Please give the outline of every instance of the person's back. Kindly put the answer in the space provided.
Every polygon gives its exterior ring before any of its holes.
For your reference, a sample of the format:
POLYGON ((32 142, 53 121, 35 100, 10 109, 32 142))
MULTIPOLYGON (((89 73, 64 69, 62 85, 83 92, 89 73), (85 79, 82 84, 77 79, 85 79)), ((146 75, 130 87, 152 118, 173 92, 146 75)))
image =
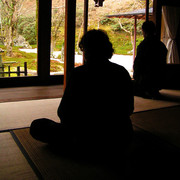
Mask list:
POLYGON ((105 153, 112 159, 113 154, 115 156, 123 151, 132 140, 133 130, 130 118, 130 115, 133 113, 134 103, 133 91, 131 79, 127 71, 122 67, 112 63, 107 60, 112 57, 113 49, 108 37, 106 33, 100 30, 90 30, 82 38, 79 44, 80 48, 84 53, 86 62, 85 65, 75 68, 71 74, 70 80, 67 84, 65 91, 58 109, 58 115, 62 123, 56 123, 47 119, 40 119, 33 121, 30 130, 32 136, 37 139, 42 141, 59 145, 66 150, 73 151, 80 153, 84 153, 102 155, 105 153))
POLYGON ((155 28, 154 24, 150 21, 151 22, 145 22, 142 27, 142 29, 144 25, 143 34, 144 32, 144 39, 140 44, 137 49, 137 55, 134 62, 134 72, 133 76, 135 80, 136 86, 136 87, 139 86, 140 87, 142 91, 144 91, 148 93, 152 93, 153 91, 158 93, 159 89, 161 89, 163 82, 163 78, 165 71, 166 60, 167 50, 164 44, 159 40, 158 40, 154 34, 155 32, 155 28))
POLYGON ((166 63, 166 49, 163 43, 154 37, 150 38, 147 38, 139 45, 137 54, 136 59, 134 63, 134 78, 137 79, 137 78, 141 78, 142 83, 146 84, 147 82, 149 85, 150 86, 160 86, 160 80, 162 80, 164 68, 166 63), (138 59, 140 59, 139 61, 138 63, 138 59))
POLYGON ((58 113, 63 123, 72 128, 72 130, 77 137, 81 144, 82 143, 91 145, 96 143, 96 146, 103 148, 104 145, 118 145, 119 142, 123 143, 131 141, 132 135, 132 127, 131 122, 129 117, 133 111, 133 99, 132 86, 130 77, 128 73, 124 68, 120 66, 107 61, 98 65, 99 64, 94 64, 94 66, 86 65, 76 68, 73 73, 70 82, 71 87, 67 87, 67 92, 64 96, 59 108, 58 113))
POLYGON ((85 55, 85 65, 75 68, 67 87, 58 111, 59 116, 63 123, 70 126, 80 143, 88 144, 90 146, 102 148, 106 145, 114 144, 118 141, 122 143, 129 143, 132 137, 132 131, 133 133, 130 116, 133 112, 134 104, 133 89, 131 79, 128 73, 124 68, 109 61, 113 53, 113 49, 108 37, 102 30, 91 30, 81 39, 80 46, 85 55))

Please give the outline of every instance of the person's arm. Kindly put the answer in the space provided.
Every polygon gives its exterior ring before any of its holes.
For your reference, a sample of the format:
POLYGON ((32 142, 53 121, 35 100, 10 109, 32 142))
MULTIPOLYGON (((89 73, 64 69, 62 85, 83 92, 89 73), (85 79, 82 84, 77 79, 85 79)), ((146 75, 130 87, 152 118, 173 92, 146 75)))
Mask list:
POLYGON ((129 75, 128 80, 128 90, 127 88, 128 95, 128 99, 127 100, 129 104, 129 108, 128 112, 129 116, 133 113, 134 109, 134 98, 133 89, 133 85, 131 77, 129 75))
POLYGON ((69 82, 68 82, 63 95, 62 99, 58 108, 57 113, 60 119, 62 124, 68 124, 71 119, 72 114, 71 113, 71 112, 73 108, 73 95, 74 91, 73 93, 74 79, 74 74, 73 72, 70 78, 69 82))
POLYGON ((142 44, 140 44, 137 49, 137 54, 134 61, 133 68, 133 77, 135 80, 139 78, 139 77, 142 73, 143 67, 142 68, 143 64, 144 56, 144 52, 142 44))

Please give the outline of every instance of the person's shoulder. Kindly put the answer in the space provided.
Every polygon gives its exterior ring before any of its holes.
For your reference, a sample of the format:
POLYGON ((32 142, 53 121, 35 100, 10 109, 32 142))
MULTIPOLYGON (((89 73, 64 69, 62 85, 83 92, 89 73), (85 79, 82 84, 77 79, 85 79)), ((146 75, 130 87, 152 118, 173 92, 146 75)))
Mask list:
POLYGON ((151 45, 156 43, 156 41, 153 36, 152 38, 150 37, 148 37, 144 39, 140 44, 141 47, 151 46, 151 45))
POLYGON ((163 49, 167 50, 166 46, 165 45, 161 40, 160 43, 160 44, 163 49))
POLYGON ((124 69, 124 67, 120 65, 110 61, 108 61, 108 66, 112 66, 113 68, 124 69))
POLYGON ((87 69, 86 65, 83 65, 76 67, 73 69, 73 73, 78 73, 86 71, 87 69))
POLYGON ((109 66, 109 70, 111 70, 113 72, 118 72, 121 73, 119 72, 124 73, 128 73, 128 72, 124 67, 120 65, 109 61, 108 64, 109 62, 108 68, 109 66))
POLYGON ((145 45, 146 47, 147 42, 148 43, 146 39, 144 39, 144 41, 143 39, 137 47, 138 50, 142 49, 145 45))

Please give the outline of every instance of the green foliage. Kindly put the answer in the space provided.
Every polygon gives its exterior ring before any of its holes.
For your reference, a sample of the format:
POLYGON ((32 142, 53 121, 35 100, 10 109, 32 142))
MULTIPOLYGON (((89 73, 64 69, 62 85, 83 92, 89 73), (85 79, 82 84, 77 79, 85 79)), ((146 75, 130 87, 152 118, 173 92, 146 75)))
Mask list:
POLYGON ((108 34, 113 45, 113 47, 115 51, 114 53, 117 54, 122 54, 124 55, 128 54, 128 51, 132 50, 132 46, 130 37, 128 33, 124 32, 117 32, 109 31, 108 34))
POLYGON ((116 32, 119 31, 121 31, 120 25, 118 24, 113 24, 112 26, 111 24, 111 29, 116 32))
POLYGON ((36 44, 37 42, 36 27, 36 20, 34 16, 31 16, 27 17, 23 17, 19 18, 19 19, 17 27, 17 32, 25 38, 29 43, 29 44, 33 45, 31 44, 36 44))
POLYGON ((56 61, 51 60, 53 61, 51 61, 50 72, 57 72, 65 70, 64 69, 64 64, 62 63, 60 63, 56 61))
POLYGON ((115 19, 105 18, 103 19, 99 22, 103 25, 113 25, 117 23, 115 19))
POLYGON ((37 70, 37 54, 35 53, 28 53, 21 51, 19 51, 19 47, 13 47, 13 57, 9 57, 5 55, 7 54, 3 53, 2 58, 4 62, 12 61, 17 62, 11 65, 13 68, 13 66, 15 67, 19 66, 23 67, 24 66, 24 62, 27 62, 28 66, 28 69, 37 70))

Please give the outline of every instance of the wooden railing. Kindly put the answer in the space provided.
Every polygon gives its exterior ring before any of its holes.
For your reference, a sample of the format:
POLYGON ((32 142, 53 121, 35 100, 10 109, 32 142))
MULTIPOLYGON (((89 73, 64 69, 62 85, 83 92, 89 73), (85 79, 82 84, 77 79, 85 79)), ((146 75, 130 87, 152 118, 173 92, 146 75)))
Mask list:
POLYGON ((3 63, 0 67, 0 77, 5 77, 5 74, 8 74, 9 77, 11 77, 11 74, 17 74, 17 76, 21 76, 19 75, 24 74, 24 76, 27 76, 27 62, 24 62, 24 69, 22 72, 20 66, 17 66, 17 70, 15 71, 11 71, 11 66, 10 65, 6 67, 8 67, 8 69, 9 70, 5 71, 5 68, 3 63))

